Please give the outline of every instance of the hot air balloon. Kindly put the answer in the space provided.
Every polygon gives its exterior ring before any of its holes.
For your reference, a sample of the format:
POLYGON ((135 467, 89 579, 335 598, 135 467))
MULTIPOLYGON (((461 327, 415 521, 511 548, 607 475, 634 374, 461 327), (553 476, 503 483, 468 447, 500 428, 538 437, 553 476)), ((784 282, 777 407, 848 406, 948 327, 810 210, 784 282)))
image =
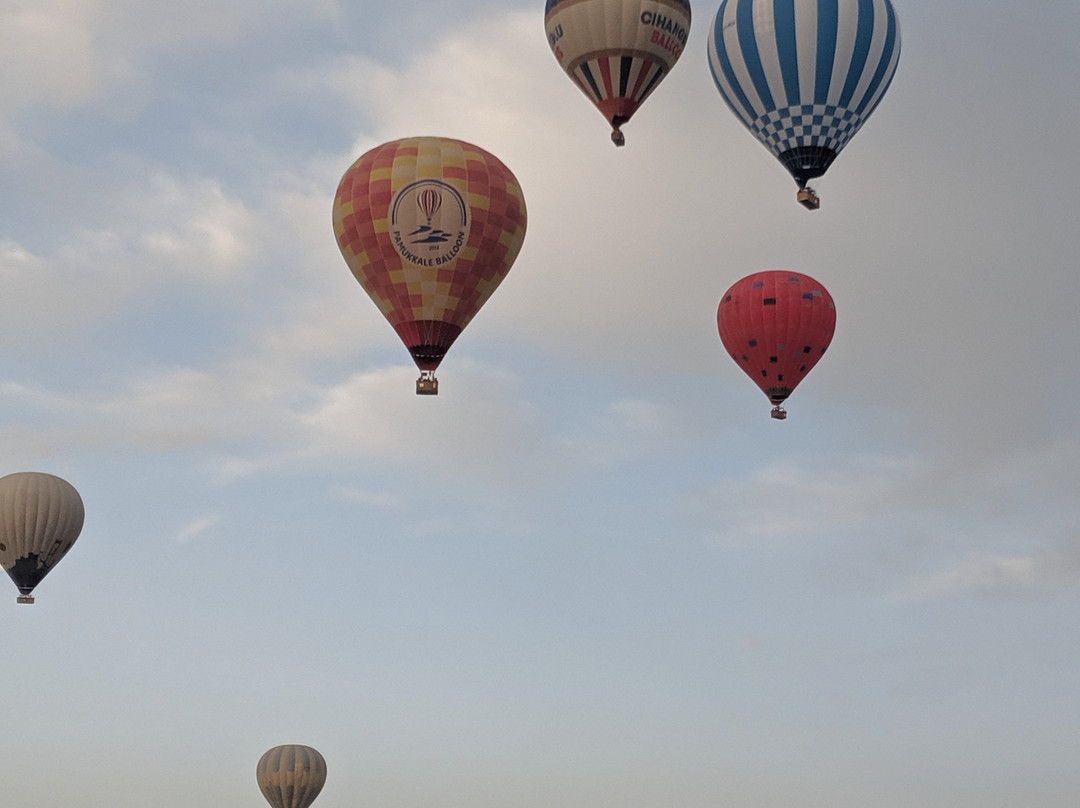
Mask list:
POLYGON ((822 176, 880 102, 893 77, 900 54, 900 29, 891 0, 722 0, 708 38, 708 56, 713 78, 725 102, 753 135, 774 154, 799 184, 798 201, 810 210, 821 205, 814 191, 806 186, 809 180, 822 176))
POLYGON ((719 335, 725 348, 735 361, 763 391, 773 405, 772 418, 785 419, 787 414, 781 405, 811 369, 815 366, 830 344, 835 330, 836 314, 834 301, 822 284, 807 275, 784 270, 767 270, 744 277, 733 285, 722 298, 717 313, 719 335))
POLYGON ((333 208, 333 224, 339 247, 351 271, 408 348, 421 373, 415 390, 419 394, 438 394, 434 373, 449 348, 506 276, 522 246, 526 228, 526 210, 521 188, 511 171, 493 155, 469 143, 442 137, 413 137, 384 144, 362 155, 345 173, 339 185, 333 208))
POLYGON ((18 603, 34 603, 32 591, 70 549, 80 533, 84 522, 84 505, 76 489, 69 482, 50 474, 35 472, 22 472, 0 477, 0 563, 19 589, 18 603))
POLYGON ((283 745, 272 748, 263 754, 257 765, 256 775, 258 784, 265 798, 273 808, 309 808, 321 791, 326 781, 327 767, 324 757, 315 749, 305 745, 283 745))
POLYGON ((621 128, 672 68, 684 49, 690 28, 691 14, 689 0, 546 0, 545 25, 550 47, 564 70, 597 107, 612 126, 612 140, 618 146, 624 145, 625 141, 621 128))

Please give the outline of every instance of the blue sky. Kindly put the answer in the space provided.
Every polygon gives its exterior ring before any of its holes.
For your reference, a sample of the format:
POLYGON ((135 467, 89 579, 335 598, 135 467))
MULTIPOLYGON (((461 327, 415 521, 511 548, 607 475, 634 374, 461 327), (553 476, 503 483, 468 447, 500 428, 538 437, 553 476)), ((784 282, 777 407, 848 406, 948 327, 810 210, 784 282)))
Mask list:
POLYGON ((1076 627, 1080 614, 1078 356, 1075 189, 1080 159, 1069 144, 1080 118, 1071 88, 1080 72, 1079 11, 1067 3, 898 3, 904 50, 889 95, 818 186, 823 208, 812 215, 795 204, 791 179, 725 108, 709 77, 704 38, 716 6, 698 7, 684 57, 612 148, 604 121, 557 67, 535 2, 398 3, 201 0, 180 5, 136 0, 3 0, 0 20, 0 467, 51 472, 73 482, 87 505, 83 536, 26 607, 1 599, 0 770, 5 805, 262 806, 253 774, 261 753, 279 743, 309 743, 325 754, 330 775, 316 806, 648 808, 667 806, 954 808, 1073 807, 1080 792, 1076 627), (530 217, 525 245, 509 277, 442 363, 438 398, 416 398, 409 356, 347 270, 331 235, 330 206, 339 177, 357 156, 380 142, 423 133, 465 138, 500 156, 522 182, 530 217), (823 280, 838 303, 838 329, 830 352, 790 400, 788 421, 769 420, 767 400, 722 351, 714 324, 718 298, 739 277, 764 268, 791 268, 823 280))

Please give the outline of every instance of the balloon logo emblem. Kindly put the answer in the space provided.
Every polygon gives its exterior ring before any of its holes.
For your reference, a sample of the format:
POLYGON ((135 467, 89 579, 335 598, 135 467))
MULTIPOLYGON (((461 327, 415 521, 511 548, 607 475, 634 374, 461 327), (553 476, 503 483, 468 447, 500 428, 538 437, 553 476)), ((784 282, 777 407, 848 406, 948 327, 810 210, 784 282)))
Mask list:
POLYGON ((402 188, 393 201, 391 207, 391 234, 394 246, 405 261, 420 267, 436 267, 449 263, 457 257, 465 243, 469 226, 469 212, 461 193, 452 186, 437 180, 420 180, 402 188), (444 206, 443 201, 446 196, 452 201, 444 206))

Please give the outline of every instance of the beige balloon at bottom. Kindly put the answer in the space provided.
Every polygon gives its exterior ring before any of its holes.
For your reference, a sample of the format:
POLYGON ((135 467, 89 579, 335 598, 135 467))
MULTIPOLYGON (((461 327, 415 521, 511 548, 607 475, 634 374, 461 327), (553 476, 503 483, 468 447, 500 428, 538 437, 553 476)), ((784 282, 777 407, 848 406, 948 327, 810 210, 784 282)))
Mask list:
POLYGON ((318 796, 325 783, 327 768, 325 760, 316 749, 302 745, 281 745, 273 748, 264 753, 257 766, 256 776, 260 789, 272 808, 308 808, 318 796))

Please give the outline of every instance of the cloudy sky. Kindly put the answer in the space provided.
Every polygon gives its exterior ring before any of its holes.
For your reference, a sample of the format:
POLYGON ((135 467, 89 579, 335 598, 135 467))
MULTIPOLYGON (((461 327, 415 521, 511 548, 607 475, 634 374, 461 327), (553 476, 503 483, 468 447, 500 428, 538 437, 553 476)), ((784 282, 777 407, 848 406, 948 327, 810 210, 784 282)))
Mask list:
POLYGON ((4 805, 136 807, 263 806, 253 775, 260 754, 278 743, 310 743, 326 756, 330 776, 316 806, 387 808, 780 808, 1074 808, 1080 793, 1080 709, 1075 672, 1080 664, 1080 407, 1076 195, 1080 5, 1053 0, 956 2, 897 0, 904 48, 889 95, 818 186, 823 208, 812 214, 796 205, 792 180, 723 105, 707 70, 705 35, 718 3, 698 4, 685 56, 612 147, 605 122, 561 71, 546 44, 540 0, 382 3, 336 0, 0 0, 0 472, 51 471, 80 490, 88 512, 81 540, 24 607, 0 597, 0 780, 4 805), (438 398, 414 396, 415 366, 340 258, 329 222, 334 189, 351 161, 380 142, 421 133, 463 138, 496 153, 520 179, 529 209, 528 237, 513 272, 442 363, 438 398), (722 350, 714 327, 717 300, 736 279, 764 268, 791 268, 822 280, 838 303, 834 345, 774 422, 766 399, 722 350))

